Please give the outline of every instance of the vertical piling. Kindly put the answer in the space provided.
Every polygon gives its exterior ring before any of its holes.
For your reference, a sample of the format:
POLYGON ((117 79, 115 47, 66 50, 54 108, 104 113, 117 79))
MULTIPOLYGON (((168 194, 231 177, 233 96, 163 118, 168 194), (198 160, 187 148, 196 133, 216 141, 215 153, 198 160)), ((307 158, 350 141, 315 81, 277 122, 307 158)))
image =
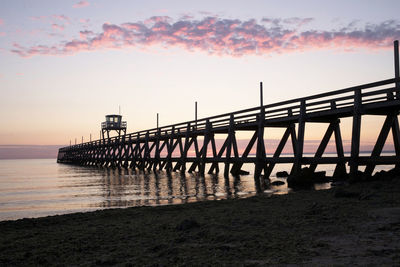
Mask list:
POLYGON ((350 176, 352 179, 356 178, 357 173, 358 169, 358 161, 360 145, 360 141, 361 121, 361 106, 362 102, 361 89, 356 89, 358 90, 355 90, 354 98, 353 121, 352 129, 351 152, 351 158, 349 163, 350 167, 350 176))
POLYGON ((197 114, 197 100, 195 103, 195 127, 197 130, 197 117, 198 119, 197 114))
POLYGON ((306 113, 306 104, 305 100, 301 100, 300 105, 300 111, 298 121, 298 131, 296 141, 296 147, 294 163, 292 169, 291 174, 295 175, 299 175, 301 171, 303 154, 304 144, 305 129, 306 113))
POLYGON ((399 60, 399 42, 400 41, 396 40, 394 42, 394 67, 396 82, 395 81, 396 87, 396 94, 398 101, 400 98, 400 83, 399 78, 400 80, 399 60))
POLYGON ((264 127, 265 113, 265 109, 263 105, 263 85, 261 81, 260 83, 260 113, 257 118, 258 122, 258 128, 257 133, 258 131, 257 141, 256 162, 255 166, 254 179, 257 192, 261 192, 261 188, 260 179, 262 170, 264 167, 265 163, 265 159, 266 153, 265 154, 264 135, 264 127))

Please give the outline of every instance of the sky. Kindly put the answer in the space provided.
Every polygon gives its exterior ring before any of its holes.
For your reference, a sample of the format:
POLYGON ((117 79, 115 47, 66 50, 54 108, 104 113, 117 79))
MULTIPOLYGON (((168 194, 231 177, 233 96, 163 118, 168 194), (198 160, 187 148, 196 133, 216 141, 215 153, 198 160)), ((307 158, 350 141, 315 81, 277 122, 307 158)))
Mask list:
MULTIPOLYGON (((280 0, 215 1, 151 0, 146 1, 104 0, 70 1, 17 0, 2 0, 0 4, 0 145, 67 145, 71 141, 99 137, 100 126, 105 114, 117 114, 120 106, 124 120, 128 121, 128 133, 156 127, 156 113, 160 114, 160 126, 194 119, 194 102, 198 101, 198 114, 200 118, 253 107, 259 104, 259 81, 264 83, 264 103, 268 104, 390 78, 394 77, 393 56, 393 41, 400 38, 400 0, 356 0, 316 1, 280 0)), ((362 123, 362 141, 369 144, 376 140, 383 118, 368 117, 362 123)), ((310 125, 306 130, 306 140, 318 139, 325 133, 323 128, 310 125)), ((351 133, 351 120, 343 120, 343 139, 348 140, 351 133)), ((267 138, 280 138, 283 131, 266 129, 267 138)))

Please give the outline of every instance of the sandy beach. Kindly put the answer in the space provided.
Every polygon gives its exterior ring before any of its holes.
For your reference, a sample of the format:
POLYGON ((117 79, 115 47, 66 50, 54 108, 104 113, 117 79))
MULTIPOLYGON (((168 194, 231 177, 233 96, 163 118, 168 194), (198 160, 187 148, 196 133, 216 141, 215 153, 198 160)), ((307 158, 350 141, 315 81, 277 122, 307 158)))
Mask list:
POLYGON ((247 266, 270 265, 337 265, 341 266, 354 265, 389 266, 398 265, 400 261, 400 177, 392 175, 379 180, 340 186, 327 190, 316 191, 304 190, 296 191, 287 195, 271 196, 261 195, 245 199, 234 199, 200 202, 180 205, 103 210, 94 212, 0 222, 0 266, 45 265, 81 265, 190 266, 247 266))

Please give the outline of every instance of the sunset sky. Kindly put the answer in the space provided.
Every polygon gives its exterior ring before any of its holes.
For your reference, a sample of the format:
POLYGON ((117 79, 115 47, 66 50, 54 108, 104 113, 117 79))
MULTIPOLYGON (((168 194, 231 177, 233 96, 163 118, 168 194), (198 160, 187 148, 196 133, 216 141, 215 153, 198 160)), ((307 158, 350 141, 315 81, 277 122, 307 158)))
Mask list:
MULTIPOLYGON (((106 114, 118 113, 119 105, 130 132, 156 127, 156 113, 160 113, 160 124, 165 125, 194 119, 194 102, 198 100, 199 118, 252 107, 259 104, 259 82, 264 81, 264 104, 315 94, 393 77, 393 40, 400 39, 400 0, 316 1, 280 0, 215 1, 151 0, 146 1, 104 0, 68 1, 41 0, 29 1, 2 0, 0 4, 0 120, 0 145, 68 145, 70 140, 99 136, 100 125, 106 114)), ((375 141, 383 119, 370 117, 363 121, 363 139, 365 143, 375 141)), ((306 139, 318 139, 324 132, 312 127, 306 129, 306 139)), ((350 120, 345 120, 343 126, 344 139, 349 140, 350 120)), ((271 138, 280 138, 281 132, 272 130, 266 134, 271 138)))

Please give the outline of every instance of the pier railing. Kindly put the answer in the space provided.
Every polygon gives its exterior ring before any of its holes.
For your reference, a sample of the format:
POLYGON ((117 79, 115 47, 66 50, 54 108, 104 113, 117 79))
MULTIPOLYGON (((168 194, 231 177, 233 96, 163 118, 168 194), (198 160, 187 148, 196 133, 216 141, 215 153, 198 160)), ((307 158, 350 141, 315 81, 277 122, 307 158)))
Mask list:
MULTIPOLYGON (((248 126, 257 122, 257 118, 261 115, 261 110, 264 110, 264 122, 266 126, 297 120, 303 107, 307 116, 316 120, 320 117, 339 116, 350 117, 355 103, 359 102, 365 109, 384 107, 388 105, 398 105, 400 98, 400 91, 395 86, 400 80, 394 78, 343 89, 285 101, 265 105, 261 107, 256 107, 223 114, 179 123, 159 127, 127 134, 121 137, 117 136, 106 139, 106 142, 112 142, 124 140, 127 142, 130 140, 134 140, 138 137, 145 138, 146 134, 150 139, 159 136, 169 136, 173 131, 182 135, 187 131, 194 132, 200 132, 204 131, 208 122, 212 123, 213 127, 217 132, 219 129, 223 130, 229 126, 231 116, 233 116, 235 125, 239 128, 248 126)), ((103 140, 98 140, 65 147, 59 150, 64 151, 81 147, 86 145, 95 144, 103 140)))

